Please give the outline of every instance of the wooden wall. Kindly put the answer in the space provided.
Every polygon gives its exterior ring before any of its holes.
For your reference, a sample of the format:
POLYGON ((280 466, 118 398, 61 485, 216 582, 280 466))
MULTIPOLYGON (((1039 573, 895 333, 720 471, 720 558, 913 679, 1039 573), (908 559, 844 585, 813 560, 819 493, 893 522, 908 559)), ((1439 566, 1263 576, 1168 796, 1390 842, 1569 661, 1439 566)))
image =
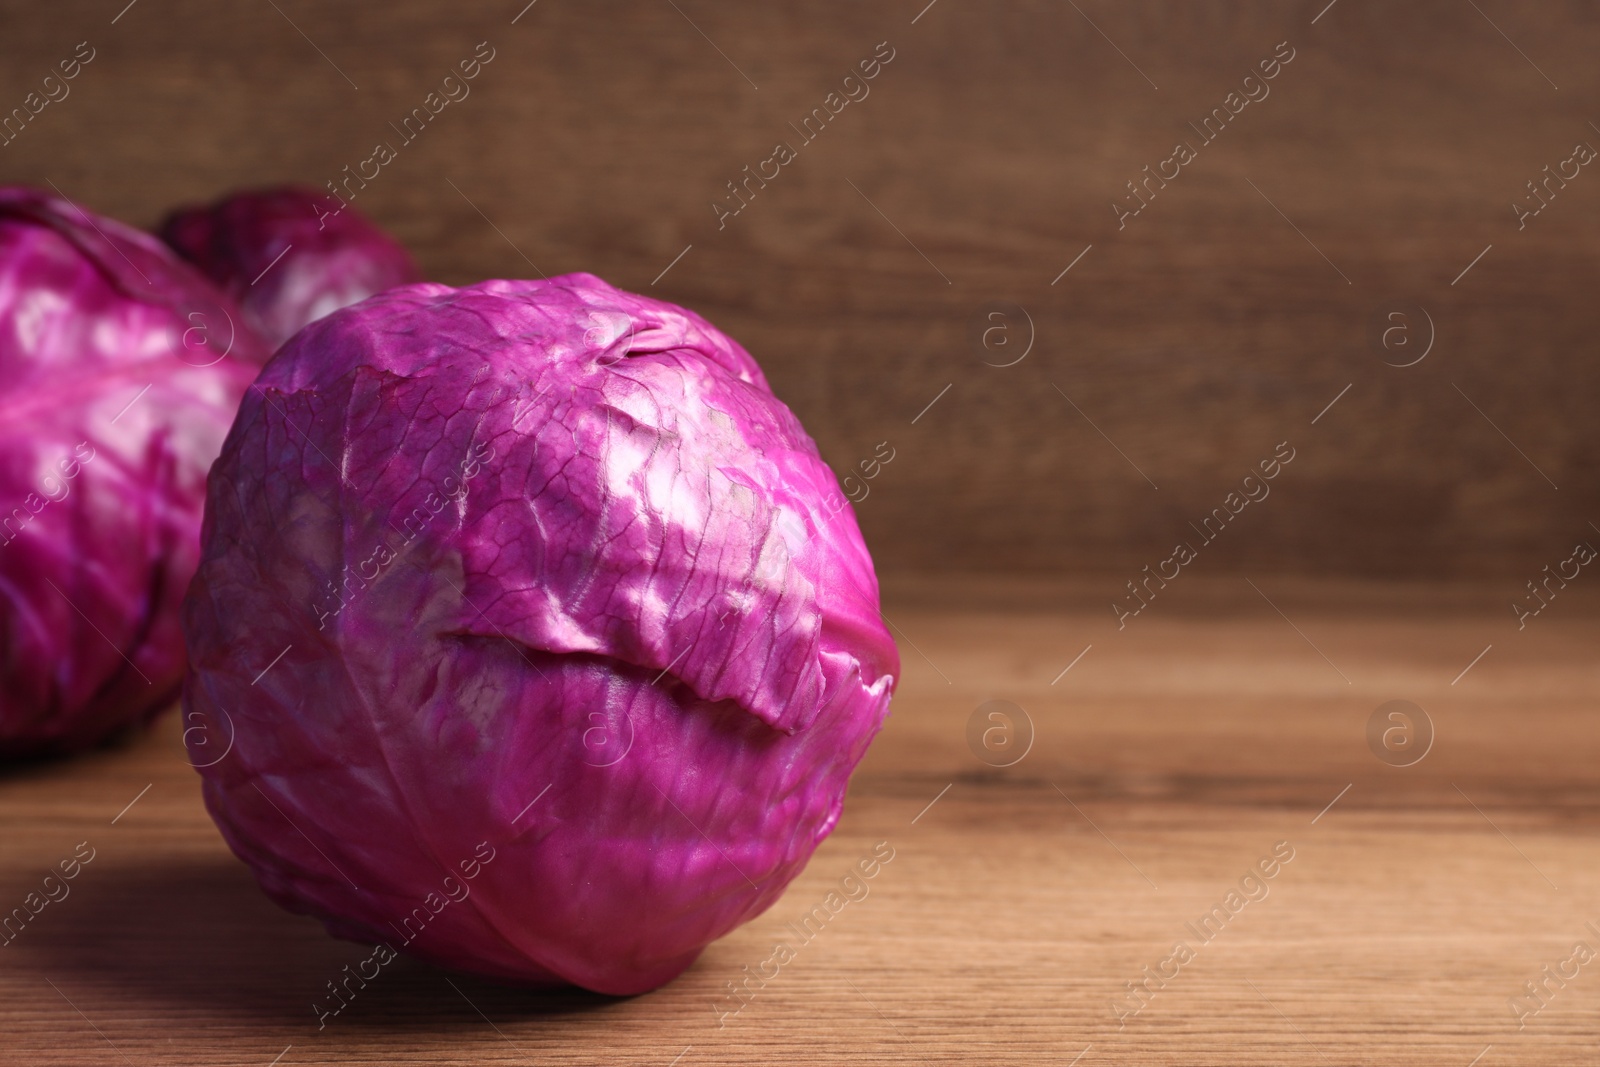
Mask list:
POLYGON ((1580 142, 1600 147, 1600 9, 1576 3, 1327 1, 1214 5, 899 0, 881 4, 725 5, 693 1, 340 4, 116 0, 7 10, 0 18, 0 109, 14 107, 85 40, 95 57, 0 155, 3 181, 54 184, 77 201, 138 224, 153 224, 170 205, 254 183, 328 181, 363 159, 483 41, 494 58, 359 195, 356 204, 408 242, 431 275, 448 282, 582 270, 697 308, 751 348, 841 475, 887 440, 895 451, 857 510, 884 571, 1133 571, 1189 539, 1206 569, 1384 576, 1532 575, 1596 533, 1595 305, 1600 168, 1567 162, 1580 142), (1211 545, 1188 531, 1283 441, 1296 457, 1211 545), (791 130, 883 42, 894 57, 810 144, 791 130), (721 229, 712 203, 783 140, 797 155, 721 229), (1185 140, 1196 156, 1120 227, 1113 204, 1185 140), (1512 204, 1548 166, 1578 170, 1521 229, 1512 204), (1247 90, 1257 95, 1207 144, 1188 126, 1247 90), (1389 312, 1407 313, 1409 349, 1377 343, 1389 312), (1293 52, 1269 83, 1243 82, 1261 60, 1293 52))

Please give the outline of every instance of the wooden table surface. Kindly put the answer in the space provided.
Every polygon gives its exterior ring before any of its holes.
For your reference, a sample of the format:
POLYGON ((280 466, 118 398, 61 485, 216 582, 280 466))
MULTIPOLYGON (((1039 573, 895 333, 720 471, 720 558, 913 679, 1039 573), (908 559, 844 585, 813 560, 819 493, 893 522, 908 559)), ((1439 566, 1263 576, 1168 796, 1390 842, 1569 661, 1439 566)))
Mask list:
POLYGON ((20 1064, 680 1064, 1043 1063, 1502 1065, 1595 1062, 1600 961, 1583 965, 1600 942, 1600 878, 1593 699, 1600 686, 1600 611, 1578 584, 1519 632, 1507 607, 1515 588, 1310 584, 1269 575, 1185 577, 1120 632, 1106 607, 1115 579, 1059 585, 900 583, 885 598, 906 660, 890 722, 858 772, 839 828, 772 911, 717 943, 678 981, 637 999, 530 993, 399 961, 320 1031, 311 1005, 329 979, 367 953, 268 903, 207 818, 172 715, 142 739, 74 761, 12 769, 0 777, 0 908, 16 906, 85 841, 95 858, 0 954, 0 1062, 20 1064), (859 856, 884 840, 895 853, 881 873, 736 1014, 719 1018, 727 983, 767 957, 782 928, 817 905, 859 856), (973 709, 994 698, 1025 708, 1035 740, 1017 764, 997 769, 978 759, 965 738, 973 709), (1423 707, 1435 739, 1421 762, 1402 768, 1380 760, 1366 739, 1373 710, 1397 698, 1423 707), (1146 968, 1167 973, 1138 1014, 1117 1019, 1146 968), (1188 928, 1220 905, 1227 919, 1207 941, 1188 928), (1543 1006, 1511 1007, 1528 982, 1544 982, 1543 1006), (1269 880, 1246 877, 1276 848, 1283 857, 1269 880))

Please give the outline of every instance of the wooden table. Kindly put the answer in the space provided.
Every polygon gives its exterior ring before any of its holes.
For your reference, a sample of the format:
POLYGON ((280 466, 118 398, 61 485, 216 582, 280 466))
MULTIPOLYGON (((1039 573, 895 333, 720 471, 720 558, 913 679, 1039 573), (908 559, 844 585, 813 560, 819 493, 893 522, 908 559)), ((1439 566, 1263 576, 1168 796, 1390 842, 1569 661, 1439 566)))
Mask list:
POLYGON ((311 1005, 326 981, 366 952, 270 905, 212 828, 181 750, 176 717, 122 749, 8 771, 0 781, 0 907, 17 906, 82 841, 96 857, 0 955, 0 1061, 10 1064, 679 1064, 1046 1063, 1499 1065, 1595 1062, 1600 958, 1569 979, 1540 978, 1543 967, 1572 969, 1575 942, 1599 950, 1600 876, 1593 717, 1600 613, 1578 583, 1520 632, 1507 606, 1515 588, 1319 585, 1264 575, 1184 577, 1120 632, 1106 606, 1120 577, 1064 585, 897 583, 885 599, 906 660, 890 723, 860 769, 839 828, 772 911, 709 948, 691 971, 659 992, 623 1001, 580 993, 532 994, 400 961, 320 1032, 311 1005), (718 1019, 725 989, 880 840, 895 859, 736 1015, 718 1019), (968 749, 968 717, 991 698, 1025 708, 1036 737, 1020 763, 993 768, 968 749), (1395 698, 1422 706, 1436 734, 1427 756, 1405 768, 1381 761, 1367 742, 1368 717, 1395 698), (1530 981, 1545 981, 1544 1006, 1519 1020, 1510 1004, 1530 981), (1141 1010, 1118 1021, 1146 967, 1156 974, 1141 1010), (1267 879, 1246 877, 1274 848, 1293 855, 1267 879), (1214 909, 1208 941, 1189 929, 1214 909))

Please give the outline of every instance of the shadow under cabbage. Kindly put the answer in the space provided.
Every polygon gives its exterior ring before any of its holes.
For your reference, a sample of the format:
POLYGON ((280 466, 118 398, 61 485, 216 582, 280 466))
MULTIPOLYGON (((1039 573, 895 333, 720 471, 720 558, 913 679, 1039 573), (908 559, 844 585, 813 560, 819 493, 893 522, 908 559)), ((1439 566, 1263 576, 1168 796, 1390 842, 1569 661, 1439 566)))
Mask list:
MULTIPOLYGON (((78 768, 92 761, 110 762, 142 744, 146 735, 151 732, 150 724, 141 722, 123 727, 83 750, 27 750, 19 752, 0 752, 0 783, 48 779, 59 776, 63 771, 78 768)), ((172 714, 171 708, 163 710, 158 718, 172 714)))
POLYGON ((227 858, 157 862, 137 870, 109 865, 86 870, 66 899, 51 905, 9 946, 11 967, 25 966, 64 985, 115 985, 123 997, 146 997, 161 1004, 213 1010, 223 1019, 259 1018, 327 1034, 355 1027, 437 1029, 441 1026, 484 1027, 482 1012, 499 1021, 545 1017, 555 1027, 563 1015, 594 1011, 622 1000, 572 988, 553 990, 527 989, 436 969, 401 955, 362 988, 355 982, 342 1010, 319 1023, 319 1013, 339 1006, 327 983, 339 983, 371 955, 372 946, 332 939, 315 920, 282 912, 261 893, 246 868, 227 858))

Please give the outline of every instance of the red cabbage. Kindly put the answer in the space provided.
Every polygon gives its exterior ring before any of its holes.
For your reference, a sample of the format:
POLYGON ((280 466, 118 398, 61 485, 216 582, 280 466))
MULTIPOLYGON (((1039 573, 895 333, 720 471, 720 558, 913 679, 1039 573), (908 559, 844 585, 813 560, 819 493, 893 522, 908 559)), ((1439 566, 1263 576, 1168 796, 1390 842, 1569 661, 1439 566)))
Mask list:
POLYGON ((684 970, 706 944, 770 906, 837 821, 848 777, 885 716, 899 661, 879 613, 876 577, 850 508, 812 442, 743 349, 695 314, 576 273, 546 281, 492 281, 457 290, 431 283, 395 289, 309 325, 275 355, 246 399, 209 482, 202 562, 183 609, 190 659, 184 702, 208 807, 230 845, 281 906, 319 917, 334 934, 403 950, 443 966, 532 983, 571 983, 614 995, 650 990, 684 970))
POLYGON ((177 609, 197 562, 205 475, 266 349, 242 327, 233 302, 152 237, 34 190, 0 188, 0 755, 83 748, 170 705, 180 688, 184 655, 177 609))
POLYGON ((227 290, 244 308, 247 324, 275 349, 310 321, 390 288, 421 280, 421 274, 404 247, 355 210, 324 193, 296 187, 279 187, 237 193, 208 207, 189 207, 173 213, 161 227, 161 237, 178 253, 227 290))

